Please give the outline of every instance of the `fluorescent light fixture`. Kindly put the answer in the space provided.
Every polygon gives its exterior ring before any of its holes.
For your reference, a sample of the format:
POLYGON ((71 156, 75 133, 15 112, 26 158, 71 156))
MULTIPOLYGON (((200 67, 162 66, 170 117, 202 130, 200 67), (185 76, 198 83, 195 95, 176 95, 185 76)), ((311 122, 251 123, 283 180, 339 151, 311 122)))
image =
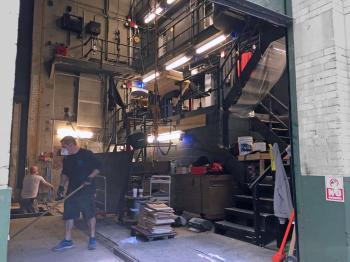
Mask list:
POLYGON ((199 72, 197 68, 191 70, 191 74, 192 76, 198 74, 198 72, 199 72))
POLYGON ((61 128, 57 130, 57 134, 58 138, 62 139, 63 137, 68 136, 72 136, 75 138, 88 139, 93 137, 93 132, 89 131, 78 130, 74 130, 70 128, 61 128))
POLYGON ((224 35, 220 35, 207 43, 196 49, 196 53, 199 54, 203 53, 204 52, 221 43, 226 40, 226 36, 224 35))
POLYGON ((146 24, 150 22, 154 19, 155 19, 156 16, 155 13, 150 13, 146 15, 144 19, 144 21, 146 24))
POLYGON ((176 68, 184 64, 192 58, 190 57, 184 56, 179 59, 178 59, 172 63, 166 66, 166 70, 168 70, 168 71, 176 68))
POLYGON ((155 14, 160 15, 163 10, 163 8, 161 7, 157 7, 155 13, 155 14))
POLYGON ((159 73, 157 72, 155 73, 153 73, 149 75, 144 77, 142 80, 145 84, 146 83, 154 79, 159 76, 159 73))
POLYGON ((180 138, 183 132, 181 131, 174 131, 172 132, 162 133, 158 135, 157 139, 155 139, 155 136, 151 135, 147 137, 147 142, 149 143, 153 143, 155 140, 159 142, 164 142, 172 140, 176 140, 180 138))
POLYGON ((144 21, 146 24, 150 22, 156 18, 156 15, 160 15, 163 10, 163 8, 159 6, 159 7, 156 8, 155 12, 151 12, 146 15, 144 19, 144 21))
POLYGON ((169 4, 169 5, 175 2, 177 0, 167 0, 167 4, 169 4))

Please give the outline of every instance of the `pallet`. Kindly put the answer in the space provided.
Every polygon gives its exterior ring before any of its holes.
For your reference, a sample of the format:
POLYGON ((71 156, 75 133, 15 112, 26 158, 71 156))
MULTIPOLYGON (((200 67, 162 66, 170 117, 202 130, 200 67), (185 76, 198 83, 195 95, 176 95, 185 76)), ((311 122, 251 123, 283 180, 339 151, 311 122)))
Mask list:
POLYGON ((135 236, 139 235, 143 237, 149 241, 151 241, 159 239, 169 239, 174 238, 176 234, 175 232, 159 234, 154 234, 150 233, 143 229, 137 226, 131 226, 131 236, 135 236))

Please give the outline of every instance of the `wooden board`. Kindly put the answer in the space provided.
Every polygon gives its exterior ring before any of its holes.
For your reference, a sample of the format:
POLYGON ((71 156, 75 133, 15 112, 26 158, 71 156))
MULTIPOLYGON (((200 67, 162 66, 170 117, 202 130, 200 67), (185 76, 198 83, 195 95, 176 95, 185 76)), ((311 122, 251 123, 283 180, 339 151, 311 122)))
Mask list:
POLYGON ((176 234, 175 232, 166 233, 160 234, 154 234, 150 233, 145 230, 141 228, 136 225, 137 226, 131 226, 131 236, 135 236, 140 235, 144 237, 149 241, 152 241, 158 239, 167 239, 174 238, 176 234))
POLYGON ((246 161, 263 160, 269 160, 270 158, 270 157, 269 153, 265 153, 257 152, 257 153, 245 155, 246 156, 238 156, 238 160, 241 161, 246 161))

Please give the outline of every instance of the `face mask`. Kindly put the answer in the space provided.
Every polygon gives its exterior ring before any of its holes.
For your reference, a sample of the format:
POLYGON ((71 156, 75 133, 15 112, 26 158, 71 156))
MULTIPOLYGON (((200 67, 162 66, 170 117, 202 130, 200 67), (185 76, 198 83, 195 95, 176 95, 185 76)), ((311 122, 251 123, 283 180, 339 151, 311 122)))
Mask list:
POLYGON ((70 154, 69 153, 67 149, 65 148, 61 148, 61 154, 62 156, 66 156, 70 154))

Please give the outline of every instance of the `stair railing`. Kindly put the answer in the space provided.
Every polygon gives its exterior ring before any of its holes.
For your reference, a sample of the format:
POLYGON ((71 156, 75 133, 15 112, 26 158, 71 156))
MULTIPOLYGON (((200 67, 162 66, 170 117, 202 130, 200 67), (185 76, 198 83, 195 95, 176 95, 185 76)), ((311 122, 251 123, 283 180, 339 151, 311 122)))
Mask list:
MULTIPOLYGON (((254 225, 256 240, 258 245, 262 246, 263 244, 262 234, 261 230, 260 211, 260 207, 259 203, 260 199, 259 190, 258 191, 259 183, 264 180, 271 169, 271 163, 262 173, 262 174, 258 176, 255 180, 248 185, 249 189, 252 191, 253 203, 254 214, 255 218, 254 221, 255 221, 254 225)), ((286 153, 287 153, 285 148, 282 153, 282 157, 284 157, 286 153)))

